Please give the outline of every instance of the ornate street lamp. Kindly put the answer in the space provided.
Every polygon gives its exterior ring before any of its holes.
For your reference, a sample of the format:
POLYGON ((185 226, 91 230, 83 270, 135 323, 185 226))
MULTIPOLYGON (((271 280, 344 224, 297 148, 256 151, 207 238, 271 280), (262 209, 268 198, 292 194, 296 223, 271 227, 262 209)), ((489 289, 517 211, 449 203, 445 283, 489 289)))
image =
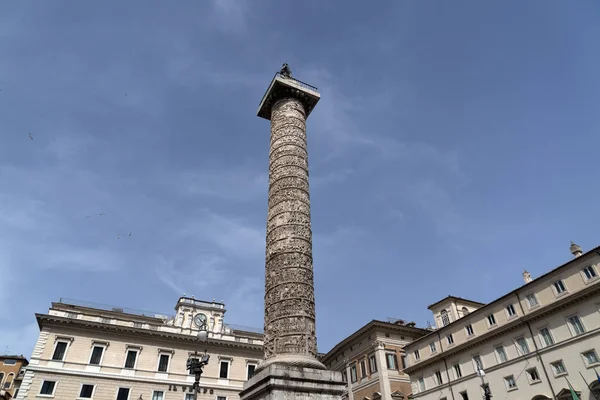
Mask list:
POLYGON ((204 354, 198 354, 198 345, 202 342, 207 342, 208 334, 206 321, 202 321, 204 322, 199 326, 199 332, 198 332, 195 352, 188 358, 187 363, 187 370, 188 370, 195 375, 195 379, 194 383, 192 387, 194 391, 194 400, 197 400, 198 396, 200 378, 203 372, 203 367, 208 364, 210 356, 207 353, 207 348, 205 347, 204 354))

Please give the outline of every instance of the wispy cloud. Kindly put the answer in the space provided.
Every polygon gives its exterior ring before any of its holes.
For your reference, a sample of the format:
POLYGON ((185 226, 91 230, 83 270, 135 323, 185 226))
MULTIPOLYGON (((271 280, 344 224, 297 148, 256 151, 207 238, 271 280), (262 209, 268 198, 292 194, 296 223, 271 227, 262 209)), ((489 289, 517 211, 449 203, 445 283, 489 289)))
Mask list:
MULTIPOLYGON (((39 329, 36 322, 30 322, 24 325, 12 324, 3 324, 3 326, 0 330, 0 352, 3 354, 11 354, 22 355, 28 358, 32 352, 39 335, 39 329)), ((31 320, 35 318, 32 314, 28 319, 31 320)))
POLYGON ((168 182, 176 185, 176 189, 193 196, 209 197, 242 202, 252 200, 261 195, 266 195, 266 190, 268 187, 268 176, 266 171, 262 172, 250 166, 235 165, 231 168, 224 167, 219 167, 213 165, 207 168, 200 168, 199 171, 189 171, 174 177, 166 178, 168 182))

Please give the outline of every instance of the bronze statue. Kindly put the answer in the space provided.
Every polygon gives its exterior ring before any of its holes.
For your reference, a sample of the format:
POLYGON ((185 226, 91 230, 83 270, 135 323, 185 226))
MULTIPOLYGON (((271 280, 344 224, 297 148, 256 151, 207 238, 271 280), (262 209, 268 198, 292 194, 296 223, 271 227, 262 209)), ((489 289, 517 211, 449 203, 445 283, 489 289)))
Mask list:
POLYGON ((281 76, 288 78, 292 78, 292 72, 288 64, 286 63, 284 63, 279 73, 280 73, 281 76))

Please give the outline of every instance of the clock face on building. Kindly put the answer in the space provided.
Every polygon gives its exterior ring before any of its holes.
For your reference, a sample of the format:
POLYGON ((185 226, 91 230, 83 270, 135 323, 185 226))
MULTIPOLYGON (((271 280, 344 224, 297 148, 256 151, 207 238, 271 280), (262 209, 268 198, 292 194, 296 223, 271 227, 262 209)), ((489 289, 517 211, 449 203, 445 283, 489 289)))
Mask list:
POLYGON ((195 325, 199 328, 206 324, 207 319, 206 315, 205 315, 201 313, 195 315, 194 320, 193 320, 195 325))

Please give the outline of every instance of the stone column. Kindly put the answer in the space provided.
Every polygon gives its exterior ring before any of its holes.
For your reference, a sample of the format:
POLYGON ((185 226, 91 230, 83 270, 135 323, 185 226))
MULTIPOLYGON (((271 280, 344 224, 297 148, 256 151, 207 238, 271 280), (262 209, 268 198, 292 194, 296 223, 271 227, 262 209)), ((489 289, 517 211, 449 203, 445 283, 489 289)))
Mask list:
POLYGON ((284 399, 307 400, 340 400, 346 388, 340 372, 325 370, 325 366, 317 360, 317 348, 315 324, 315 311, 310 203, 308 176, 308 158, 306 142, 306 119, 320 98, 316 88, 294 79, 288 66, 284 64, 282 70, 275 75, 259 106, 258 116, 271 121, 269 160, 269 189, 267 227, 264 339, 265 360, 259 364, 253 377, 245 383, 244 388, 240 393, 240 400, 263 400, 284 399))
POLYGON ((384 343, 380 341, 375 341, 373 345, 375 349, 376 360, 378 364, 379 380, 380 386, 381 396, 383 400, 391 400, 391 388, 386 360, 384 343))
POLYGON ((269 185, 266 248, 265 320, 265 361, 259 369, 271 363, 282 363, 320 369, 326 369, 317 359, 317 347, 315 323, 315 313, 311 223, 306 132, 306 118, 320 97, 315 89, 288 76, 279 75, 274 79, 261 105, 258 115, 270 120, 269 185))
POLYGON ((351 379, 351 373, 350 368, 351 366, 350 361, 348 358, 344 359, 344 363, 346 371, 347 382, 348 392, 348 399, 350 400, 354 400, 353 393, 353 385, 351 379))

